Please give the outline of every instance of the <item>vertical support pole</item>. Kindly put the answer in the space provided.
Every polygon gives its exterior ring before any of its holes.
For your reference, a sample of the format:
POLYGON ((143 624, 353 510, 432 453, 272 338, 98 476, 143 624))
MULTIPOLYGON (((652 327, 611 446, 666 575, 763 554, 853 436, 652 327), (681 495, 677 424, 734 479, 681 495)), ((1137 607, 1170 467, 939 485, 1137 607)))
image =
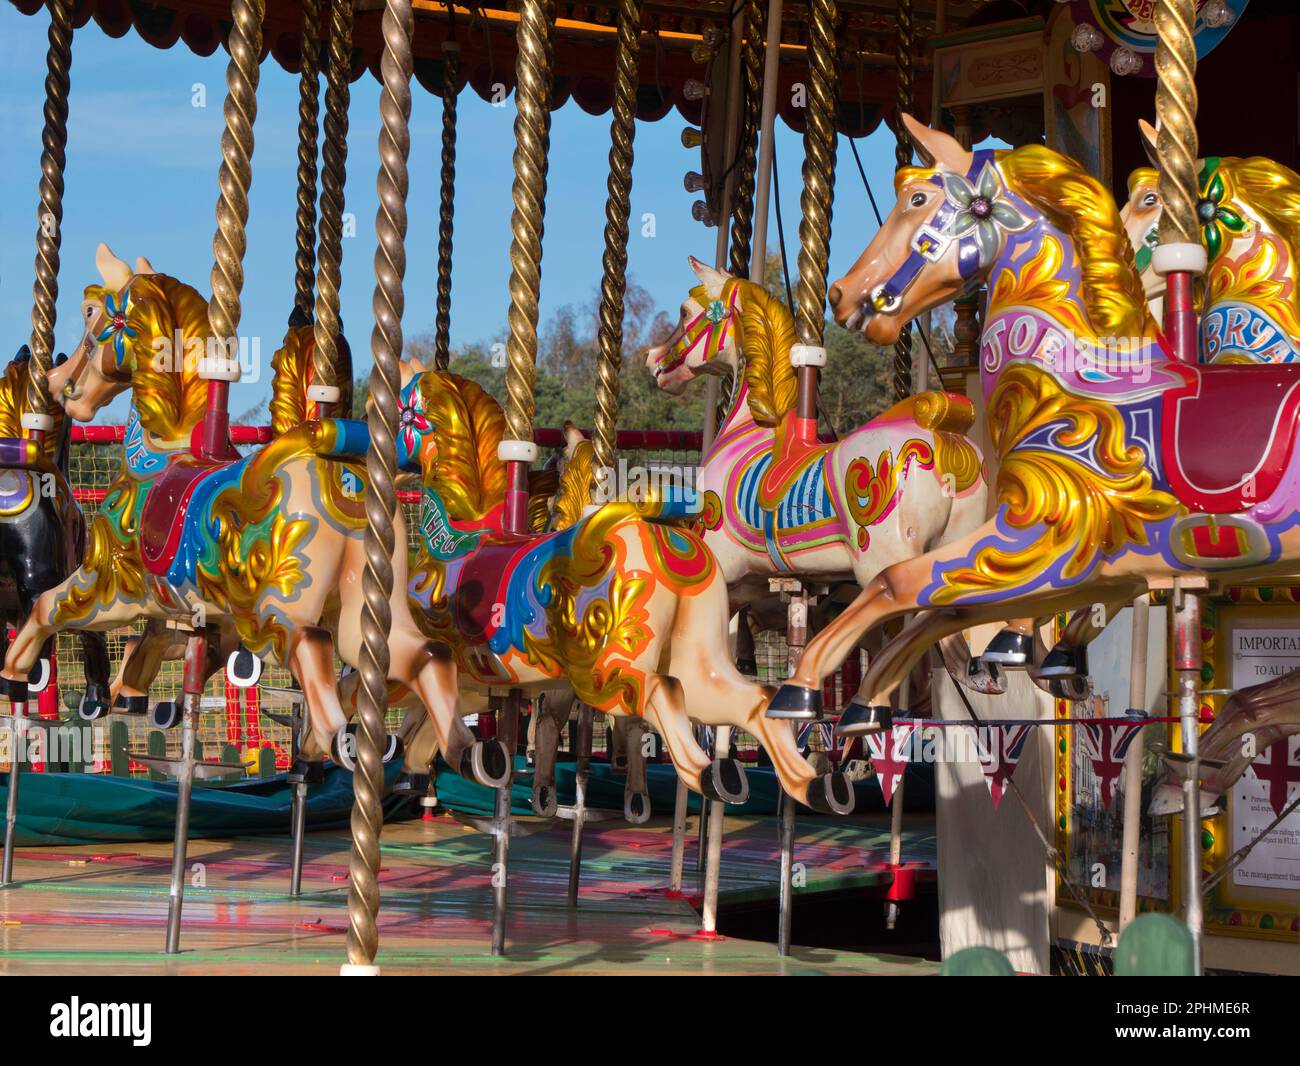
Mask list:
POLYGON ((218 178, 220 192, 216 210, 217 224, 208 314, 211 332, 207 350, 200 364, 200 375, 208 381, 208 402, 201 430, 199 453, 209 459, 230 459, 228 402, 229 386, 240 378, 236 337, 242 313, 243 260, 247 245, 248 193, 251 183, 251 163, 254 147, 253 127, 256 115, 265 0, 232 0, 232 26, 227 40, 231 58, 227 68, 227 94, 224 107, 225 125, 221 140, 222 158, 218 178))
POLYGON ((778 943, 778 954, 782 957, 788 957, 791 949, 793 898, 793 850, 795 831, 795 801, 782 790, 779 794, 779 836, 780 858, 778 943))
MULTIPOLYGON (((1122 840, 1122 859, 1118 930, 1120 934, 1136 914, 1139 861, 1140 825, 1142 815, 1141 779, 1144 739, 1142 730, 1138 730, 1130 743, 1124 770, 1124 794, 1122 840)), ((1128 714, 1137 718, 1146 717, 1146 683, 1150 596, 1144 593, 1133 602, 1131 622, 1132 626, 1128 714)))
POLYGON ((766 265, 766 240, 770 201, 775 119, 780 58, 780 32, 783 10, 783 0, 769 0, 766 19, 759 148, 756 180, 755 207, 752 237, 752 246, 758 254, 751 253, 749 275, 750 280, 762 284, 766 265))
POLYGON ((679 896, 682 890, 685 850, 686 827, 689 791, 684 781, 679 777, 676 784, 672 833, 672 843, 669 892, 674 896, 679 896))
POLYGON ((507 487, 503 523, 506 531, 523 532, 527 529, 527 473, 538 452, 533 437, 535 398, 538 307, 546 183, 551 77, 551 38, 554 12, 545 0, 521 0, 517 30, 516 97, 513 203, 511 220, 509 337, 507 343, 505 434, 497 454, 507 465, 507 487))
POLYGON ((499 738, 505 749, 510 769, 502 786, 497 789, 493 824, 494 842, 494 858, 492 872, 493 898, 493 921, 491 941, 491 954, 495 957, 505 956, 505 948, 508 900, 509 848, 511 829, 511 809, 514 757, 517 749, 519 710, 521 695, 520 689, 511 689, 502 703, 499 715, 499 738))
MULTIPOLYGON (((453 251, 454 206, 459 66, 460 44, 452 38, 443 42, 441 163, 434 349, 434 367, 441 372, 448 369, 450 357, 450 327, 453 251)), ((453 7, 451 18, 452 34, 455 28, 453 7)))
POLYGON ((583 827, 586 817, 586 795, 589 777, 593 729, 593 710, 589 705, 580 702, 578 706, 575 782, 574 822, 571 835, 570 863, 567 898, 570 907, 577 906, 583 843, 583 827))
POLYGON ((317 416, 323 418, 332 415, 343 394, 338 379, 338 337, 340 333, 340 299, 343 217, 345 205, 346 166, 352 60, 353 0, 327 0, 330 4, 330 31, 329 35, 320 203, 320 242, 317 266, 312 377, 307 397, 316 403, 317 416))
MULTIPOLYGON (((890 829, 889 865, 895 874, 901 865, 902 828, 906 777, 902 775, 899 779, 892 797, 890 812, 891 816, 890 829)), ((910 675, 902 680, 898 692, 898 705, 901 717, 910 717, 911 680, 910 675)), ((886 928, 891 931, 895 929, 899 913, 899 902, 894 899, 887 899, 885 906, 885 918, 886 928)), ((891 731, 887 731, 885 743, 892 745, 891 731)))
POLYGON ((1199 595, 1185 588, 1176 578, 1173 596, 1174 655, 1178 689, 1178 708, 1183 754, 1191 760, 1183 784, 1184 803, 1183 828, 1185 919, 1194 944, 1194 974, 1202 974, 1202 937, 1201 844, 1199 736, 1199 704, 1198 683, 1202 666, 1201 607, 1199 595))
MULTIPOLYGON (((744 0, 744 39, 742 48, 743 78, 743 118, 739 140, 738 176, 731 217, 730 258, 730 273, 735 277, 743 278, 751 276, 753 221, 758 142, 762 114, 764 11, 761 0, 744 0)), ((759 248, 758 260, 763 261, 765 249, 759 248)))
POLYGON ((1158 121, 1157 151, 1159 172, 1158 191, 1164 207, 1159 223, 1159 244, 1153 252, 1152 268, 1166 279, 1165 332, 1176 359, 1196 364, 1199 353, 1197 318, 1193 302, 1194 278, 1205 271, 1207 256, 1199 237, 1197 168, 1198 146, 1196 119, 1198 100, 1195 79, 1197 58, 1193 30, 1197 15, 1196 0, 1158 0, 1154 17, 1158 36, 1155 57, 1157 75, 1156 110, 1158 121))
MULTIPOLYGON (((896 11, 895 42, 897 75, 896 90, 896 170, 910 165, 912 158, 912 146, 902 122, 902 114, 911 112, 914 106, 913 91, 914 82, 913 25, 912 0, 898 0, 896 11)), ((895 343, 894 376, 895 400, 900 401, 911 395, 913 386, 913 341, 912 328, 909 323, 903 329, 895 343)))
POLYGON ((320 0, 302 0, 303 20, 301 36, 300 61, 297 188, 295 275, 295 305, 304 316, 310 316, 312 310, 315 272, 316 195, 319 115, 320 0))
POLYGON ((165 954, 179 954, 180 929, 187 858, 188 834, 195 756, 195 745, 198 717, 203 690, 207 679, 207 640, 202 632, 191 634, 186 644, 182 690, 182 720, 181 753, 177 778, 177 800, 172 863, 169 890, 165 954))
POLYGON ((303 864, 307 786, 305 778, 306 766, 300 762, 300 737, 305 721, 305 709, 298 709, 292 716, 290 779, 291 785, 291 866, 290 897, 298 897, 301 893, 302 869, 303 864))
MULTIPOLYGON (((706 865, 702 908, 703 924, 703 933, 708 936, 716 936, 718 900, 720 885, 720 866, 724 827, 725 804, 719 801, 710 801, 708 815, 707 861, 706 865)), ((731 726, 718 726, 715 731, 715 759, 730 758, 731 726)))
POLYGON ((640 0, 619 0, 613 107, 612 111, 601 292, 599 308, 596 407, 593 440, 594 455, 592 493, 603 482, 604 472, 613 468, 619 407, 619 377, 622 366, 623 321, 626 280, 628 224, 632 175, 641 9, 640 0))
POLYGON ((379 207, 376 218, 374 325, 370 341, 373 360, 367 418, 371 440, 366 459, 367 474, 365 552, 358 711, 360 725, 351 822, 348 958, 343 974, 370 975, 379 973, 374 961, 378 945, 376 920, 380 902, 378 883, 382 810, 384 723, 390 655, 387 636, 391 627, 390 598, 393 592, 394 520, 396 509, 396 431, 404 302, 405 249, 411 95, 413 14, 410 0, 387 0, 382 21, 384 48, 381 62, 379 207))
POLYGON ((21 416, 22 428, 36 441, 54 428, 45 376, 52 364, 57 307, 65 169, 72 38, 73 0, 46 0, 50 16, 40 170, 38 220, 30 343, 31 361, 25 408, 21 416))
POLYGON ((0 886, 9 886, 13 881, 14 849, 21 777, 26 759, 27 708, 29 701, 25 697, 23 701, 14 700, 11 704, 11 713, 8 725, 10 737, 10 770, 7 790, 3 857, 0 861, 0 886))
POLYGON ((834 34, 837 15, 835 0, 810 0, 809 55, 810 70, 808 100, 804 141, 805 156, 799 232, 798 274, 795 319, 799 342, 791 351, 791 360, 797 369, 798 393, 796 416, 791 425, 792 434, 812 444, 816 439, 818 374, 826 359, 823 337, 836 156, 836 43, 834 34))

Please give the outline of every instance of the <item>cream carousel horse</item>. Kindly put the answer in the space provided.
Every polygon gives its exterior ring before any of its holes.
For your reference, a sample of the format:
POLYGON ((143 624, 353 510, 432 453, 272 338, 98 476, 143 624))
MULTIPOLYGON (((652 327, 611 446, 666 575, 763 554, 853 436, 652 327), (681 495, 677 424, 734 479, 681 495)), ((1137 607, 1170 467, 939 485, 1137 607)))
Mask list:
MULTIPOLYGON (((930 643, 972 622, 1041 616, 1099 601, 1125 602, 1152 580, 1190 574, 1229 573, 1244 581, 1295 572, 1300 552, 1300 457, 1293 448, 1300 411, 1300 366, 1195 366, 1170 359, 1151 317, 1118 210, 1106 190, 1072 161, 1040 146, 976 154, 907 117, 905 125, 931 165, 899 171, 899 202, 857 263, 830 291, 836 320, 881 344, 892 343, 906 322, 981 281, 989 282, 989 303, 981 344, 981 374, 1000 462, 995 517, 959 540, 885 569, 851 609, 864 627, 916 609, 926 612, 873 663, 863 684, 876 700, 884 699, 930 643)), ((802 668, 793 683, 811 687, 818 675, 802 668)))
POLYGON ((537 692, 566 679, 583 702, 607 714, 641 716, 658 731, 681 778, 695 791, 726 802, 743 802, 748 786, 737 760, 708 758, 693 737, 690 722, 744 729, 762 743, 787 794, 819 811, 842 813, 852 808, 853 790, 841 773, 818 775, 799 754, 790 728, 765 718, 771 691, 744 680, 729 657, 727 588, 721 568, 698 534, 677 525, 647 520, 668 510, 666 503, 616 502, 590 509, 590 472, 569 475, 556 501, 560 531, 544 534, 510 534, 502 529, 507 470, 496 454, 505 426, 499 405, 474 383, 451 374, 407 369, 404 375, 399 450, 401 468, 420 471, 423 485, 419 548, 409 587, 416 619, 429 637, 453 647, 462 686, 479 690, 537 692))
MULTIPOLYGON (((789 310, 757 284, 728 275, 691 258, 690 263, 700 282, 683 301, 678 325, 664 344, 648 349, 647 364, 660 388, 677 393, 696 375, 732 370, 736 384, 731 403, 697 477, 702 506, 694 527, 718 562, 736 607, 767 591, 768 578, 788 574, 833 581, 853 581, 866 590, 882 570, 961 537, 984 519, 987 493, 978 449, 963 435, 975 419, 972 405, 963 397, 934 391, 908 398, 832 445, 799 439, 795 407, 796 381, 789 357, 795 333, 789 310)), ((771 709, 791 717, 808 717, 820 712, 821 684, 867 632, 847 610, 811 639, 800 662, 804 688, 783 687, 771 709)), ((840 721, 843 733, 866 731, 878 723, 880 712, 854 700, 840 721)))
MULTIPOLYGON (((353 462, 357 424, 331 420, 300 425, 243 459, 226 444, 226 458, 201 459, 190 448, 203 422, 208 385, 198 372, 210 341, 205 301, 193 289, 138 260, 134 271, 102 245, 95 260, 105 283, 85 290, 86 336, 72 358, 49 375, 50 386, 72 418, 87 422, 114 397, 130 389, 133 403, 125 443, 125 467, 92 522, 85 560, 76 572, 59 586, 42 594, 9 651, 1 674, 11 694, 20 689, 45 640, 60 630, 105 630, 137 620, 177 621, 183 625, 232 625, 246 647, 289 667, 302 687, 316 741, 326 747, 347 729, 334 678, 335 627, 341 659, 355 665, 360 649, 364 471, 353 462)), ((452 764, 490 786, 499 785, 509 771, 501 745, 475 742, 456 710, 456 668, 446 650, 422 637, 406 604, 407 560, 403 550, 393 560, 395 578, 390 635, 391 677, 419 692, 452 764)), ((396 543, 406 544, 400 514, 395 529, 396 543)))

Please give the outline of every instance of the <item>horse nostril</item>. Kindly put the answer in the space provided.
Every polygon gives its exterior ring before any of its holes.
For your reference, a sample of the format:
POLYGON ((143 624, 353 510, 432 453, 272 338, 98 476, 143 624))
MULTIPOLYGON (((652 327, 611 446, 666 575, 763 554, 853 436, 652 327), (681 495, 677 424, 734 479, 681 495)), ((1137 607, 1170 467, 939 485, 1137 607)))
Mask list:
POLYGON ((828 292, 828 297, 829 303, 833 306, 839 303, 842 295, 841 291, 838 285, 832 284, 828 292))

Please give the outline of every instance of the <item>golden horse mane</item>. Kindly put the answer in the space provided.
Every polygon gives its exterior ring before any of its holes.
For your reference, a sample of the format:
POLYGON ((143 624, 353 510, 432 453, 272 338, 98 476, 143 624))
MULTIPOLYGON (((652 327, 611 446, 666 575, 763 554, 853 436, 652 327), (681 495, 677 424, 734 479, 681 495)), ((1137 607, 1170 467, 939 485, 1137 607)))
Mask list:
POLYGON ((1031 145, 998 154, 999 168, 1011 188, 1072 239, 1080 264, 1083 301, 1092 326, 1099 336, 1135 337, 1148 335, 1152 326, 1140 277, 1133 264, 1134 254, 1114 200, 1107 189, 1073 160, 1043 146, 1031 145))
POLYGON ((432 425, 435 445, 422 460, 422 477, 425 485, 435 490, 441 498, 451 518, 462 521, 477 520, 504 500, 507 483, 506 465, 496 454, 506 426, 500 405, 474 381, 446 372, 429 370, 423 373, 419 383, 425 414, 432 425))
MULTIPOLYGON (((289 326, 282 345, 272 358, 272 396, 269 403, 272 431, 277 436, 309 419, 313 405, 307 398, 307 390, 313 380, 313 362, 315 346, 315 326, 307 324, 289 326)), ((352 403, 352 360, 346 341, 340 336, 337 351, 336 379, 342 393, 338 407, 342 417, 349 417, 352 403)))
POLYGON ((1287 244, 1293 258, 1300 258, 1300 175, 1278 162, 1262 157, 1222 157, 1218 168, 1227 176, 1232 197, 1255 210, 1287 244))
POLYGON ((776 427, 795 405, 798 391, 796 375, 788 357, 797 337, 793 318, 783 303, 756 283, 741 280, 741 328, 736 339, 743 352, 743 372, 750 410, 755 422, 761 426, 776 427))
MULTIPOLYGON (((10 361, 0 376, 0 437, 25 437, 26 433, 21 424, 21 416, 29 411, 28 396, 31 363, 30 359, 10 361)), ((54 418, 54 431, 43 434, 42 451, 52 463, 56 461, 64 426, 64 411, 57 402, 51 402, 46 412, 54 418)))
MULTIPOLYGON (((205 350, 210 331, 206 302, 194 288, 166 274, 138 274, 131 284, 127 323, 136 335, 126 341, 127 349, 124 364, 132 373, 133 399, 144 429, 162 441, 185 439, 202 419, 207 401, 207 384, 198 374, 197 360, 205 350), (156 339, 163 339, 173 347, 179 334, 182 350, 169 360, 153 346, 156 339)), ((101 298, 111 290, 105 286, 87 286, 86 298, 101 298)))

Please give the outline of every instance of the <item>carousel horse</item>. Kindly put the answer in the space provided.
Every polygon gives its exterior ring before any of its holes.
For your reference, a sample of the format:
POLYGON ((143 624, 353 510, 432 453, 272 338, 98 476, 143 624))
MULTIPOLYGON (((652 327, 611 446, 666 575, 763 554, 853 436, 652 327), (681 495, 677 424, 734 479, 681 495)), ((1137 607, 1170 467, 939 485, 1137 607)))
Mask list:
MULTIPOLYGON (((1283 363, 1300 361, 1300 291, 1297 287, 1297 259, 1300 255, 1300 174, 1266 157, 1210 157, 1200 160, 1198 220, 1208 260, 1201 297, 1200 344, 1203 363, 1283 363)), ((1156 301, 1155 315, 1163 301, 1164 283, 1150 263, 1162 209, 1155 170, 1141 167, 1129 177, 1129 198, 1122 212, 1149 299, 1156 301)), ((1144 143, 1153 160, 1156 131, 1147 122, 1139 122, 1144 143)))
MULTIPOLYGON (((29 438, 22 423, 28 409, 28 392, 31 369, 30 354, 25 346, 0 374, 0 655, 6 645, 8 624, 21 625, 41 593, 59 584, 76 568, 85 546, 85 519, 67 478, 70 449, 70 428, 58 403, 51 403, 46 413, 54 418, 54 428, 46 432, 39 444, 29 438)), ((82 708, 101 706, 108 702, 109 659, 103 634, 86 632, 81 638, 86 687, 81 699, 82 708)), ((36 695, 54 679, 54 644, 51 639, 43 646, 27 693, 36 695)))
MULTIPOLYGON (((1201 812, 1204 817, 1213 814, 1220 799, 1242 775, 1255 757, 1271 745, 1282 744, 1284 760, 1289 738, 1300 732, 1300 671, 1293 671, 1270 681, 1238 690, 1230 695, 1209 729, 1202 733, 1198 742, 1201 788, 1201 812)), ((1155 785, 1148 809, 1151 815, 1167 815, 1181 812, 1183 808, 1182 780, 1187 771, 1186 757, 1166 755, 1167 769, 1161 780, 1155 785)))
MULTIPOLYGON (((782 303, 757 285, 689 259, 700 284, 684 299, 678 324, 665 343, 648 349, 646 362, 660 388, 677 394, 697 375, 731 370, 736 383, 729 408, 697 476, 702 506, 693 527, 716 558, 737 607, 768 589, 768 578, 793 574, 831 581, 853 581, 867 590, 882 570, 965 535, 985 518, 986 492, 978 449, 963 435, 975 418, 968 399, 939 391, 910 397, 836 442, 796 447, 795 374, 789 356, 795 337, 793 318, 782 303)), ((847 609, 811 639, 802 656, 800 674, 808 683, 780 691, 772 709, 790 717, 813 717, 821 710, 822 684, 867 631, 847 609)), ((854 698, 841 717, 842 732, 865 732, 878 725, 878 712, 854 698)))
MULTIPOLYGON (((885 569, 851 609, 864 627, 913 610, 924 613, 872 663, 863 684, 869 699, 884 700, 929 644, 967 625, 1016 617, 1040 617, 1096 602, 1128 602, 1155 580, 1217 572, 1247 581, 1295 572, 1300 553, 1300 456, 1293 447, 1300 413, 1300 366, 1201 366, 1171 358, 1150 314, 1118 210, 1106 190, 1071 160, 1038 145, 1007 152, 969 152, 949 136, 904 118, 928 165, 899 171, 898 203, 851 271, 830 289, 835 319, 880 344, 892 343, 907 321, 982 282, 989 283, 989 301, 979 363, 999 463, 995 516, 960 539, 885 569)), ((803 667, 791 684, 812 687, 817 675, 803 667)))
POLYGON ((738 673, 729 655, 727 587, 720 566, 696 532, 652 517, 667 517, 673 508, 665 501, 619 501, 589 508, 591 477, 572 475, 556 500, 562 530, 544 534, 513 534, 502 530, 507 469, 496 453, 506 427, 500 407, 479 386, 456 375, 405 368, 398 465, 421 473, 423 495, 417 560, 412 569, 409 589, 416 618, 427 636, 452 647, 462 686, 479 690, 537 692, 565 678, 581 701, 606 714, 641 716, 660 734, 678 774, 695 792, 728 803, 743 802, 749 788, 739 761, 706 756, 692 734, 691 721, 742 729, 756 737, 769 754, 782 787, 795 799, 823 813, 844 813, 853 807, 852 789, 841 774, 816 775, 799 754, 789 727, 765 718, 771 690, 749 682, 738 673))
MULTIPOLYGON (((57 631, 106 630, 149 618, 194 627, 231 624, 248 650, 287 666, 301 686, 316 740, 346 755, 345 728, 334 672, 334 649, 351 666, 359 661, 365 477, 355 445, 365 435, 362 424, 333 419, 303 423, 243 458, 222 440, 215 456, 191 448, 204 432, 209 383, 199 373, 212 341, 205 302, 195 290, 138 260, 134 271, 101 244, 95 260, 105 284, 87 287, 83 309, 87 331, 74 356, 49 374, 50 387, 72 419, 87 421, 116 396, 131 391, 123 473, 111 487, 91 525, 84 562, 69 578, 41 595, 6 656, 0 679, 11 698, 25 697, 25 680, 44 642, 57 631)), ((421 636, 406 602, 407 558, 403 549, 394 556, 395 590, 391 600, 390 677, 418 691, 453 766, 493 788, 507 778, 509 767, 500 745, 476 742, 457 713, 456 668, 447 651, 421 636)), ((400 513, 395 522, 395 543, 406 545, 400 513)))

